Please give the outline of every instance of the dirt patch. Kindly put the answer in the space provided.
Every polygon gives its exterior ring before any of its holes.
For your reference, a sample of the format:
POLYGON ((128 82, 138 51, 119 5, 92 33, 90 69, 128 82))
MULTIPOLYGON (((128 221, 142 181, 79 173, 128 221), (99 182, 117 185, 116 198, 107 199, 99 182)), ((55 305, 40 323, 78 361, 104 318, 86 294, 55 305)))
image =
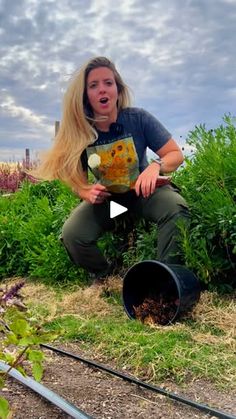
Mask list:
MULTIPOLYGON (((47 358, 42 384, 54 391, 72 403, 91 417, 102 419, 127 418, 174 419, 179 418, 183 419, 210 418, 214 417, 198 410, 158 394, 129 383, 93 368, 89 367, 82 363, 46 350, 47 358)), ((62 419, 71 417, 57 408, 14 380, 9 377, 1 394, 9 400, 13 411, 13 417, 17 419, 33 418, 38 419, 62 419)), ((236 405, 235 394, 218 390, 211 383, 197 379, 182 388, 171 382, 163 383, 163 387, 168 391, 173 392, 200 403, 206 404, 217 409, 226 411, 232 414, 236 414, 236 405)), ((65 344, 62 348, 88 359, 93 359, 92 354, 82 354, 77 344, 65 344)), ((95 360, 104 364, 103 360, 95 360)))

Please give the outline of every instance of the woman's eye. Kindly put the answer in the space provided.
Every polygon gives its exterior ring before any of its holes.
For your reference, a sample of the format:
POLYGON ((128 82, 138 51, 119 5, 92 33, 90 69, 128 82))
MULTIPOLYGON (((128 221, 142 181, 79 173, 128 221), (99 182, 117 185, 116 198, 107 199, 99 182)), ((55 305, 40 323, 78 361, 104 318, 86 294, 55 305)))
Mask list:
POLYGON ((105 83, 110 86, 114 83, 110 80, 105 83))
POLYGON ((96 87, 96 83, 93 83, 89 85, 89 89, 90 88, 92 89, 96 87))

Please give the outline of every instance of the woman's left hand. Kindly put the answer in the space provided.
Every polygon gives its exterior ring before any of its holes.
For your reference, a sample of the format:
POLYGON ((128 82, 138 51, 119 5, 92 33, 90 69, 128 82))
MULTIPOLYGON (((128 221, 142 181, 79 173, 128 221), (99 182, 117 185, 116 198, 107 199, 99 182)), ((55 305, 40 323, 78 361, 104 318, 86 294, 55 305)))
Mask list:
MULTIPOLYGON (((163 183, 169 183, 168 177, 164 180, 163 178, 161 181, 160 170, 161 168, 158 162, 152 162, 139 176, 136 182, 135 187, 135 191, 138 197, 141 193, 144 198, 149 197, 155 190, 156 187, 163 185, 163 183)), ((170 173, 176 170, 180 165, 183 161, 183 154, 176 142, 172 137, 166 144, 156 151, 157 156, 159 156, 162 160, 162 164, 164 164, 164 173, 170 173)))
POLYGON ((157 181, 159 177, 160 170, 160 166, 156 163, 151 163, 139 176, 135 184, 135 192, 138 197, 141 193, 144 198, 145 198, 149 197, 155 190, 157 185, 157 181))

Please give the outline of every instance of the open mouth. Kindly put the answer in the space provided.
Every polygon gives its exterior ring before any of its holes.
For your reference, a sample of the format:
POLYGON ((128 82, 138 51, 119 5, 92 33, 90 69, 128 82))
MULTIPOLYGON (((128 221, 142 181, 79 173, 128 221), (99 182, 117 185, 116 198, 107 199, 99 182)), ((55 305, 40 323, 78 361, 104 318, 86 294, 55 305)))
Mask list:
POLYGON ((108 102, 108 98, 101 98, 100 101, 100 103, 105 104, 108 102))

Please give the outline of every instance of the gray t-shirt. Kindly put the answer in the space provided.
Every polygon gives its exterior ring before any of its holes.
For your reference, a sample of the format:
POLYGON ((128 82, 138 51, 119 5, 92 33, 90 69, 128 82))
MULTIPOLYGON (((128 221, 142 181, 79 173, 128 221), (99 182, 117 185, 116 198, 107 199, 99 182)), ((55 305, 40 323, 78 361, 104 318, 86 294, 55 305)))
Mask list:
MULTIPOLYGON (((104 144, 107 144, 125 136, 132 136, 138 157, 139 163, 139 171, 141 172, 148 166, 147 155, 147 148, 150 148, 154 152, 158 151, 171 138, 171 134, 153 115, 141 108, 131 107, 123 109, 119 112, 116 124, 112 124, 113 126, 109 132, 98 131, 98 138, 92 147, 104 144)), ((86 150, 81 157, 82 163, 84 170, 88 169, 88 162, 86 150)))
POLYGON ((126 132, 126 134, 130 134, 133 136, 134 142, 139 159, 140 172, 142 172, 148 164, 146 155, 147 151, 147 147, 151 149, 154 153, 155 152, 160 149, 171 138, 171 134, 153 115, 141 108, 126 108, 119 113, 118 117, 117 122, 123 124, 126 132))
POLYGON ((134 188, 139 174, 148 166, 147 155, 147 147, 156 153, 172 136, 155 117, 142 109, 134 108, 127 108, 119 112, 116 123, 112 123, 108 132, 103 132, 98 130, 98 139, 86 149, 81 157, 84 170, 90 168, 96 179, 110 191, 113 192, 122 193, 134 188))

